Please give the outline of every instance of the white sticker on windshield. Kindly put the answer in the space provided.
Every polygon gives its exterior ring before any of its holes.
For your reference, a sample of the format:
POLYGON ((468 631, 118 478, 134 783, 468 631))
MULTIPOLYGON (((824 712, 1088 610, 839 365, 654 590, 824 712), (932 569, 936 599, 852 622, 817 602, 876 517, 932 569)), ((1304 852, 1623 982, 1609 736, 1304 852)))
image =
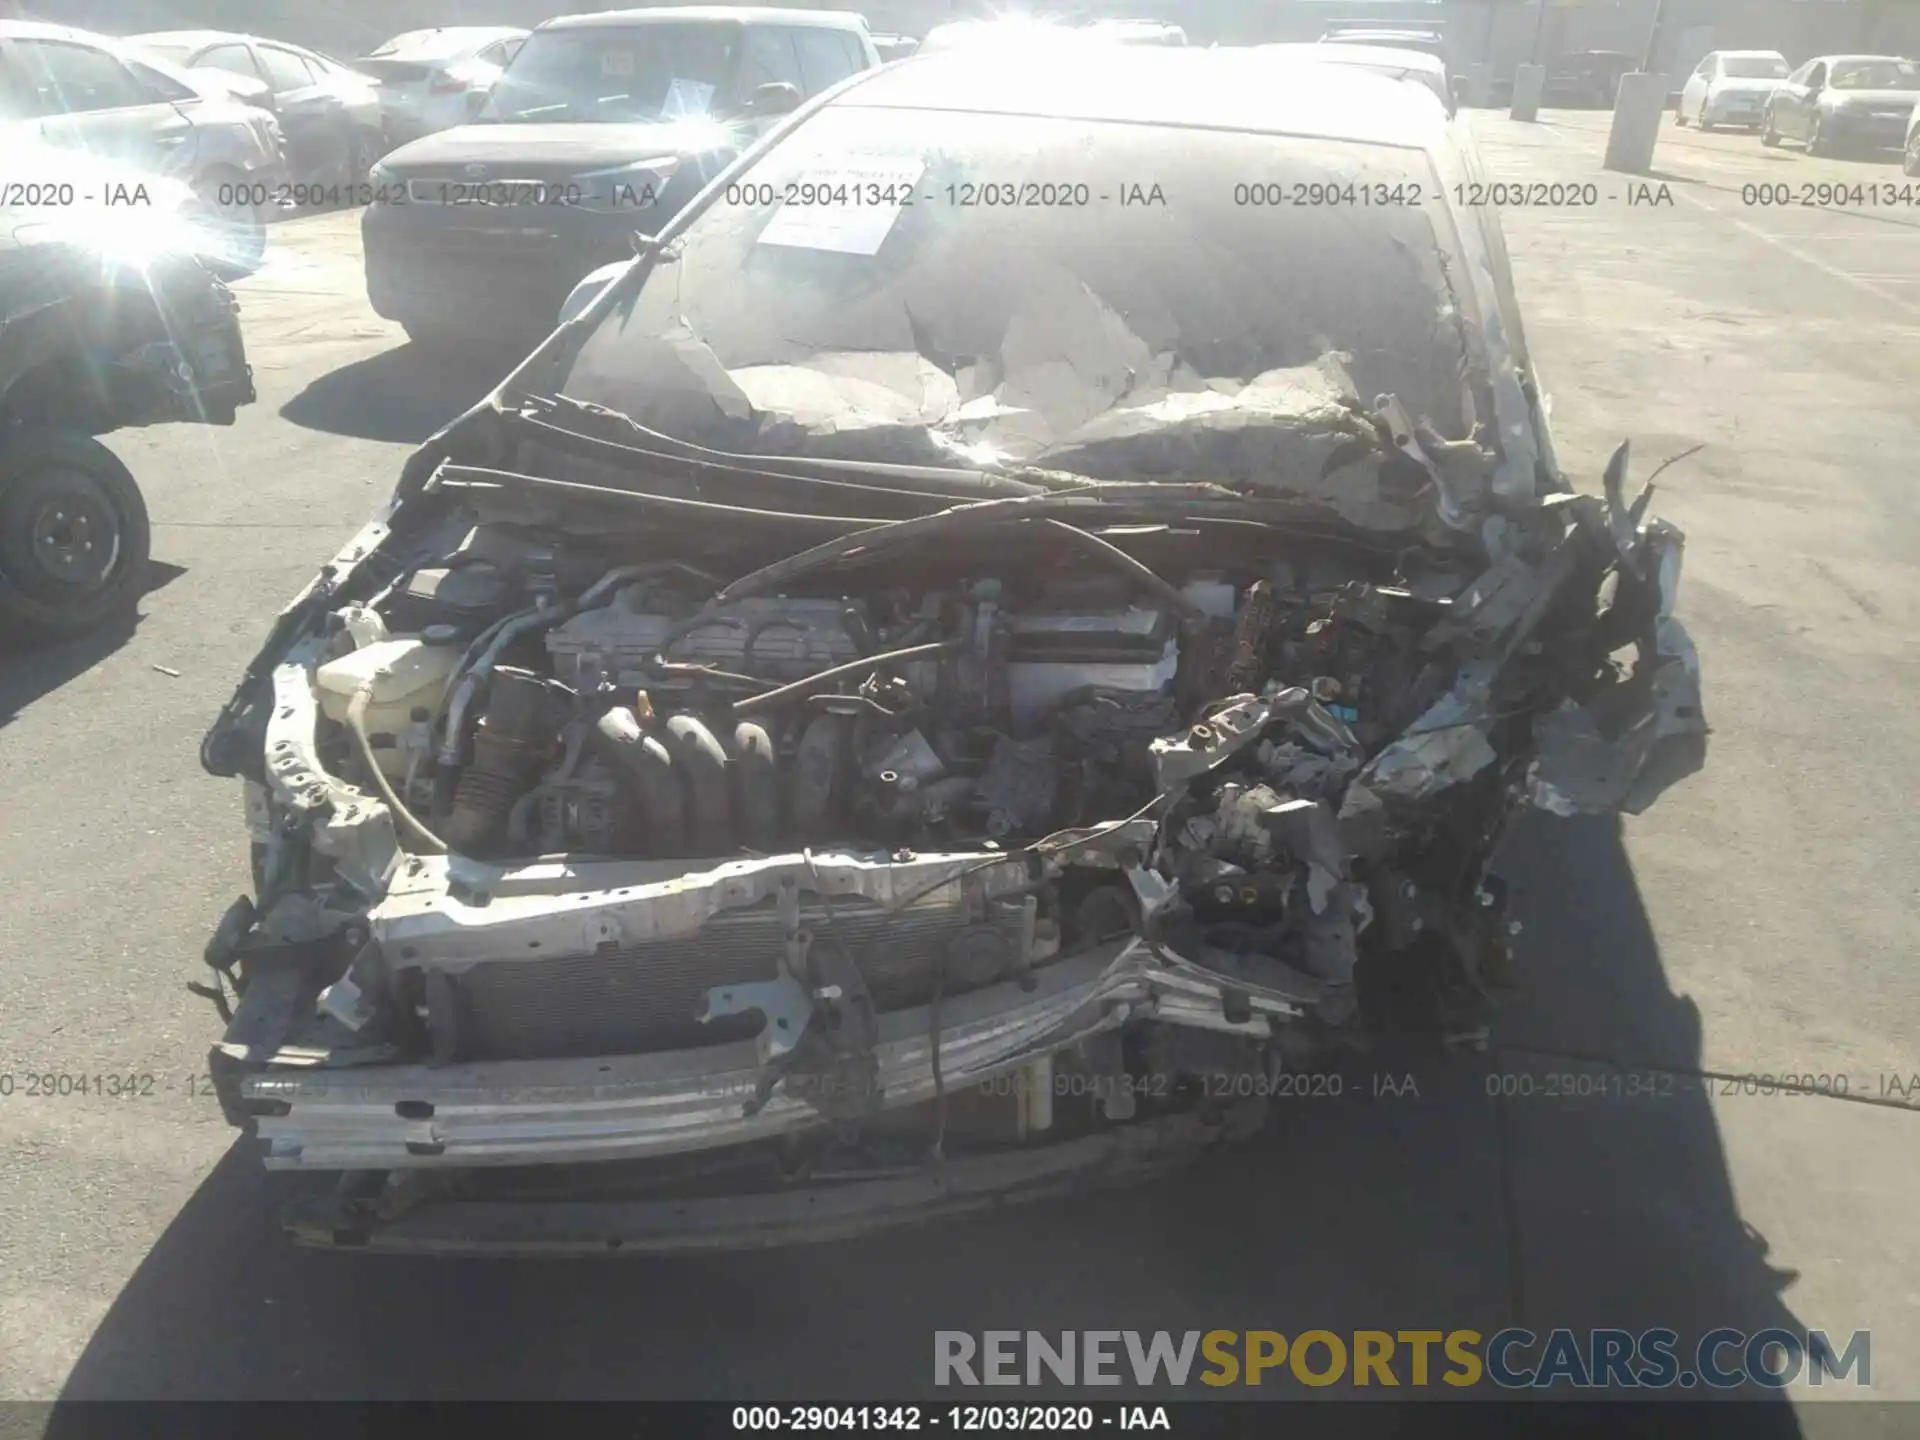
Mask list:
POLYGON ((634 52, 622 50, 603 51, 600 58, 600 71, 604 77, 630 78, 635 72, 634 52))
POLYGON ((777 187, 783 202, 757 238, 763 244, 868 256, 876 255, 902 210, 919 198, 914 191, 925 169, 925 160, 882 157, 839 156, 777 187))
POLYGON ((715 88, 712 84, 675 77, 671 82, 660 113, 662 119, 701 118, 708 116, 715 88))

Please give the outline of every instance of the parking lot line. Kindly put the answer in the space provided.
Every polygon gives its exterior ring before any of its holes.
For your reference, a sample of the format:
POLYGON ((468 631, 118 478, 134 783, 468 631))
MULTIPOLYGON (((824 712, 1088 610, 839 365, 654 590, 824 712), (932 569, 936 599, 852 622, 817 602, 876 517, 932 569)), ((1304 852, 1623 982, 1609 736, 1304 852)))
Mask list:
POLYGON ((1690 204, 1709 213, 1750 236, 1772 246, 1839 281, 1920 318, 1920 305, 1903 298, 1827 261, 1776 235, 1679 189, 1675 195, 1690 204))

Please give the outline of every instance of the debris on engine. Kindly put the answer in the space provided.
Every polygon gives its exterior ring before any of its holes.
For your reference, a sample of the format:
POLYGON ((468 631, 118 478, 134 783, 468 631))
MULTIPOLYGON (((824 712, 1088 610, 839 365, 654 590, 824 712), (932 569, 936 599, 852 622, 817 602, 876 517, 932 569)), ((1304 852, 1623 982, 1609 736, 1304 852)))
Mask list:
MULTIPOLYGON (((1505 962, 1504 890, 1487 865, 1514 807, 1530 802, 1564 813, 1603 800, 1608 704, 1654 703, 1622 740, 1639 762, 1667 735, 1699 728, 1695 663, 1665 605, 1679 534, 1656 523, 1621 540, 1591 505, 1542 506, 1529 534, 1514 525, 1490 562, 1466 548, 1348 549, 1258 526, 1223 547, 1163 525, 1106 530, 1022 517, 961 527, 937 549, 891 538, 942 516, 884 526, 891 543, 862 550, 833 540, 720 587, 699 564, 466 514, 443 552, 428 545, 378 605, 350 607, 320 669, 329 721, 376 716, 364 753, 323 726, 320 753, 393 804, 401 833, 497 863, 541 857, 720 864, 727 856, 846 853, 1030 856, 1040 867, 1014 936, 978 924, 943 964, 950 994, 973 988, 1052 953, 1128 929, 1237 981, 1259 972, 1335 1026, 1359 1013, 1356 982, 1367 963, 1419 960, 1457 1013, 1474 1009, 1505 962), (1641 661, 1626 675, 1612 652, 1637 643, 1641 661)), ((868 969, 862 981, 896 1002, 917 995, 868 969)))

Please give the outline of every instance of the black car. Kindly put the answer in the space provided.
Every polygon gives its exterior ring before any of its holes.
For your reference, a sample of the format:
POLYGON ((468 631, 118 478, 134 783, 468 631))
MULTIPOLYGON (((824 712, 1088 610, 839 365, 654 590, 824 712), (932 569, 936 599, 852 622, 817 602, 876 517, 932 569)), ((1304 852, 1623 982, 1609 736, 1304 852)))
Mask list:
POLYGON ((1672 608, 1681 537, 1627 492, 1625 447, 1588 494, 1559 475, 1493 208, 1454 204, 1485 167, 1427 93, 1388 78, 1302 64, 1280 86, 1256 50, 1113 46, 1075 66, 1051 49, 922 55, 857 78, 747 154, 485 400, 410 457, 389 506, 283 614, 202 746, 207 770, 245 781, 258 889, 229 908, 208 948, 231 1020, 209 1063, 228 1120, 259 1138, 268 1167, 340 1180, 290 1217, 294 1235, 319 1246, 608 1254, 819 1239, 1148 1173, 1254 1133, 1282 1070, 1395 1021, 1394 995, 1427 997, 1440 1034, 1474 1034, 1511 969, 1505 886, 1487 867, 1527 802, 1563 814, 1644 807, 1648 756, 1702 740, 1696 659, 1672 608), (1316 187, 1364 186, 1370 205, 1287 206, 1272 175, 1316 187))
POLYGON ((422 343, 536 337, 549 329, 572 285, 601 264, 632 255, 635 233, 656 231, 743 148, 804 100, 880 62, 863 18, 844 12, 689 6, 580 15, 547 22, 532 33, 478 108, 473 123, 413 141, 388 155, 371 173, 372 201, 363 219, 367 287, 373 308, 422 343))
POLYGON ((187 186, 62 151, 21 146, 7 156, 11 174, 0 218, 0 642, 66 639, 130 611, 143 591, 150 535, 147 511, 134 478, 97 436, 127 427, 179 422, 227 425, 255 396, 232 293, 203 258, 219 245, 218 229, 199 220, 187 186))
POLYGON ((1542 105, 1565 108, 1609 108, 1616 102, 1621 76, 1638 69, 1638 58, 1625 52, 1594 50, 1560 55, 1548 64, 1541 101, 1542 105))

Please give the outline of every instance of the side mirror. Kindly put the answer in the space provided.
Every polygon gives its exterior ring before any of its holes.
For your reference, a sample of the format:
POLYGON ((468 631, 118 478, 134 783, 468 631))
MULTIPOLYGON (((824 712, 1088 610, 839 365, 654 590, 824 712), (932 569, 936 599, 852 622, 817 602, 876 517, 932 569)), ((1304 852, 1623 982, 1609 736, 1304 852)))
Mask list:
POLYGON ((769 117, 790 113, 802 104, 802 97, 797 87, 787 82, 770 82, 756 87, 746 98, 743 108, 745 114, 756 117, 769 117))

